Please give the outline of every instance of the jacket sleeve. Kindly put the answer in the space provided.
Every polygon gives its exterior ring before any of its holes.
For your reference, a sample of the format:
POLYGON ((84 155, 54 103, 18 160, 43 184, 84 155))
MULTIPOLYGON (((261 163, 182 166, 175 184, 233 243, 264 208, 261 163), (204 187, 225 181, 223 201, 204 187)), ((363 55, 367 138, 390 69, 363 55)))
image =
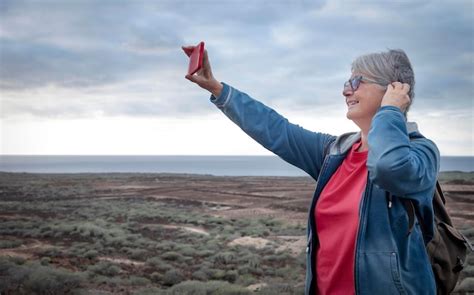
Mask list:
MULTIPOLYGON (((425 138, 410 140, 406 125, 404 116, 400 109, 394 106, 385 106, 380 108, 374 117, 372 123, 368 136, 369 151, 367 164, 371 180, 381 188, 391 193, 396 196, 403 196, 408 198, 423 195, 428 196, 431 194, 416 194, 423 191, 432 191, 436 182, 439 169, 439 152, 435 144, 431 141, 425 138)), ((428 200, 417 200, 422 202, 428 200)))
POLYGON ((211 96, 210 100, 230 119, 244 131, 248 135, 270 151, 274 153, 287 162, 303 170, 316 180, 317 180, 323 162, 325 149, 335 137, 330 135, 307 130, 297 125, 291 123, 285 118, 272 109, 260 102, 252 98, 248 95, 222 82, 223 88, 219 97, 211 96))

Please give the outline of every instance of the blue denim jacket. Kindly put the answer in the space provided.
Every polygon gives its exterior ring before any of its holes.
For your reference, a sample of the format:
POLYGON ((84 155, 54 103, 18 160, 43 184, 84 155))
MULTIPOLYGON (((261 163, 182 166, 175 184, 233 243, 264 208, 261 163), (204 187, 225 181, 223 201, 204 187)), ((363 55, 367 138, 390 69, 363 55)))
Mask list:
MULTIPOLYGON (((359 225, 356 242, 355 265, 354 269, 356 294, 435 294, 436 287, 433 273, 424 245, 432 238, 434 222, 432 198, 439 169, 439 152, 435 144, 421 135, 418 131, 415 123, 407 123, 403 114, 396 106, 384 106, 379 109, 373 119, 368 136, 369 151, 367 160, 368 174, 367 185, 362 197, 359 212, 359 225), (412 232, 408 235, 408 218, 400 198, 407 198, 412 200, 425 228, 423 236, 418 219, 412 232), (387 201, 387 191, 394 196, 391 201, 387 201)), ((315 263, 318 240, 313 210, 323 188, 340 165, 353 144, 360 139, 360 133, 347 133, 337 137, 332 135, 310 131, 292 123, 272 109, 242 92, 223 83, 223 89, 219 97, 211 96, 211 101, 229 118, 252 138, 287 162, 307 172, 317 183, 309 211, 307 235, 308 239, 307 253, 306 294, 315 294, 316 286, 316 274, 315 263)))

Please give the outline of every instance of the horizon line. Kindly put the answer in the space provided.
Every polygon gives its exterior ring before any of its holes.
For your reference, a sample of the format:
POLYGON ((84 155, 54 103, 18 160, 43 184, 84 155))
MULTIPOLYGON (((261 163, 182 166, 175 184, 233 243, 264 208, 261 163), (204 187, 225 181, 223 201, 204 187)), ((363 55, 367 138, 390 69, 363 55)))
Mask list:
MULTIPOLYGON (((222 157, 231 157, 233 156, 240 157, 246 156, 251 157, 279 157, 278 155, 274 155, 248 154, 0 154, 0 158, 2 156, 192 156, 197 157, 201 156, 222 157)), ((441 154, 440 157, 474 157, 474 155, 445 155, 441 154)))

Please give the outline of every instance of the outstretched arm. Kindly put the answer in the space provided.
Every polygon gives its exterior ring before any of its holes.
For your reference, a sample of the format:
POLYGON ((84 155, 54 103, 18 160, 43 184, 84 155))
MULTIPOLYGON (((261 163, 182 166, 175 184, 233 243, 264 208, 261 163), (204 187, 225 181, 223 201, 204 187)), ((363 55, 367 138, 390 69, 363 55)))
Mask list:
MULTIPOLYGON (((326 149, 336 136, 310 131, 291 123, 285 118, 272 109, 242 92, 223 83, 218 82, 213 76, 207 52, 205 49, 203 59, 203 68, 194 75, 186 75, 186 78, 212 93, 211 100, 218 108, 252 138, 287 162, 303 170, 315 179, 317 179, 324 159, 326 149)), ((183 47, 184 52, 189 56, 194 48, 193 46, 183 47)))

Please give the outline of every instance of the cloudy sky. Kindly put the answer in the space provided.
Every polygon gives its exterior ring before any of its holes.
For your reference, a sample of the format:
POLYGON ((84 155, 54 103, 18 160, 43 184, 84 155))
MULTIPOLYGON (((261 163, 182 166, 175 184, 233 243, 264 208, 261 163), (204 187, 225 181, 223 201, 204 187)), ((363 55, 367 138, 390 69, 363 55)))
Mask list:
POLYGON ((311 130, 337 134, 359 129, 345 117, 346 109, 341 86, 349 78, 351 61, 359 55, 394 48, 404 49, 410 58, 416 74, 416 95, 408 120, 418 122, 421 132, 436 142, 442 155, 474 155, 473 131, 474 63, 474 1, 377 1, 373 0, 285 1, 206 0, 202 1, 49 0, 41 1, 0 0, 0 154, 129 155, 264 155, 271 154, 254 142, 209 102, 209 94, 184 78, 188 61, 179 46, 205 41, 216 78, 234 86, 277 110, 291 121, 311 130))

